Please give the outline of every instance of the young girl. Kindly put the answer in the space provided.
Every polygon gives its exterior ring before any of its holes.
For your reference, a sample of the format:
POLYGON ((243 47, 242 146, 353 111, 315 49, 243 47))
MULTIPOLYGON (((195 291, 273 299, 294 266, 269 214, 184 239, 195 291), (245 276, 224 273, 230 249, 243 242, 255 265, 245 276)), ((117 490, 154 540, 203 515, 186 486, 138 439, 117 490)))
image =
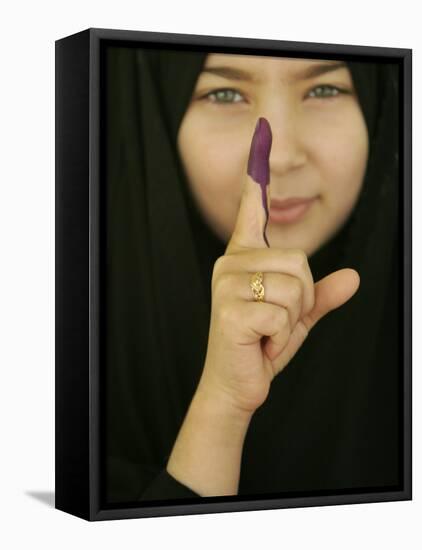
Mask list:
POLYGON ((106 499, 109 503, 235 495, 277 496, 340 491, 371 491, 400 485, 398 310, 398 121, 397 69, 394 65, 294 58, 112 48, 107 53, 107 138, 106 407, 104 411, 106 447, 106 499))

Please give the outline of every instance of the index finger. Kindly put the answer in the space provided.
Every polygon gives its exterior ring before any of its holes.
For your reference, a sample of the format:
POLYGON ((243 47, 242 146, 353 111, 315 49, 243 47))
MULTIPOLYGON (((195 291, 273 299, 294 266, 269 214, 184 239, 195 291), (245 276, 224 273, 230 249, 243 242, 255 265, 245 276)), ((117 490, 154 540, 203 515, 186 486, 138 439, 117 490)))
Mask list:
POLYGON ((233 233, 226 249, 226 253, 232 253, 248 248, 261 248, 270 247, 265 231, 268 223, 269 213, 269 185, 270 181, 269 158, 272 142, 272 135, 269 123, 265 118, 260 117, 255 128, 250 149, 247 171, 241 197, 241 201, 233 233))

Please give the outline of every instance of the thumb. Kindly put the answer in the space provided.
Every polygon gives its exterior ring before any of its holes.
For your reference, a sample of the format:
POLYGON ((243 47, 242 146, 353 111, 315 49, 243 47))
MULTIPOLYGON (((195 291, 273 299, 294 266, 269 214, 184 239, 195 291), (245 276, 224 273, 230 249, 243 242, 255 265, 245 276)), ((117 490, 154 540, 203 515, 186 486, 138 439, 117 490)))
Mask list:
POLYGON ((272 142, 272 135, 269 123, 265 118, 260 117, 255 128, 250 149, 247 172, 244 181, 240 205, 233 233, 225 253, 233 253, 244 248, 264 248, 270 246, 265 234, 269 213, 269 187, 270 180, 269 159, 272 142))
POLYGON ((358 273, 354 269, 345 268, 332 273, 322 279, 315 284, 315 299, 314 306, 311 312, 305 316, 302 320, 309 331, 324 316, 331 311, 339 307, 349 300, 354 295, 358 289, 360 284, 360 278, 358 273))

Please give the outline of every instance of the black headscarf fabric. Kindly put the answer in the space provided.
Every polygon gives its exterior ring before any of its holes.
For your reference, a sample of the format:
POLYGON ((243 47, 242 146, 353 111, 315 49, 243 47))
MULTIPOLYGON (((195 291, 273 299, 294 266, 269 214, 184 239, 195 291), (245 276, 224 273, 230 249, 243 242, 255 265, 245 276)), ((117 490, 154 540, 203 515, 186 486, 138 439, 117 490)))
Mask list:
MULTIPOLYGON (((211 304, 211 279, 214 262, 224 253, 226 244, 211 231, 195 207, 176 147, 177 132, 207 54, 202 52, 109 47, 107 52, 106 111, 107 118, 106 169, 106 367, 105 418, 107 502, 133 502, 165 466, 200 377, 206 356, 211 304)), ((400 382, 398 339, 399 306, 398 233, 399 196, 398 151, 398 68, 395 64, 362 62, 348 62, 370 136, 369 158, 363 187, 354 211, 339 232, 308 260, 315 280, 346 266, 358 270, 361 282, 358 292, 347 303, 321 319, 287 367, 273 380, 268 398, 252 417, 244 444, 238 495, 252 496, 302 492, 390 488, 400 483, 400 382)))

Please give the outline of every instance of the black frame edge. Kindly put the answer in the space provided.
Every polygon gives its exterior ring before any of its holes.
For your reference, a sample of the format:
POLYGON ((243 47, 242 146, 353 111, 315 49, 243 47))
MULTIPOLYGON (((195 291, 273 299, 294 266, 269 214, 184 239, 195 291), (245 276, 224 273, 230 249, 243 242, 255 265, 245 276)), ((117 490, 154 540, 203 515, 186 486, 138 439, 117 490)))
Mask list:
POLYGON ((404 493, 410 501, 412 497, 412 49, 403 52, 403 140, 402 144, 403 174, 403 251, 403 281, 404 285, 403 302, 403 362, 404 366, 403 377, 404 419, 403 445, 404 453, 403 459, 404 473, 404 493))
POLYGON ((403 491, 388 491, 390 492, 358 493, 351 495, 345 495, 311 496, 279 499, 275 498, 270 499, 216 502, 211 502, 207 499, 203 502, 189 504, 182 501, 178 504, 169 504, 169 505, 127 508, 118 508, 99 511, 94 519, 100 521, 119 519, 127 519, 176 516, 218 513, 256 511, 296 508, 319 507, 338 505, 373 504, 385 502, 410 500, 410 496, 403 491))
POLYGON ((137 30, 126 30, 103 28, 90 28, 91 33, 95 36, 96 40, 137 41, 152 42, 157 43, 157 47, 164 45, 184 46, 196 48, 203 46, 207 48, 233 48, 269 50, 273 48, 280 52, 290 51, 299 55, 304 51, 307 53, 311 50, 317 56, 324 54, 367 56, 375 56, 379 59, 383 57, 393 57, 402 58, 411 53, 413 49, 391 47, 348 44, 340 44, 282 40, 278 39, 265 39, 250 37, 232 37, 216 35, 203 35, 137 30))
POLYGON ((88 146, 89 88, 90 72, 88 51, 89 45, 89 31, 84 31, 55 42, 55 273, 55 508, 89 520, 89 430, 90 423, 89 410, 89 323, 88 308, 89 292, 88 279, 89 241, 89 150, 88 146))

